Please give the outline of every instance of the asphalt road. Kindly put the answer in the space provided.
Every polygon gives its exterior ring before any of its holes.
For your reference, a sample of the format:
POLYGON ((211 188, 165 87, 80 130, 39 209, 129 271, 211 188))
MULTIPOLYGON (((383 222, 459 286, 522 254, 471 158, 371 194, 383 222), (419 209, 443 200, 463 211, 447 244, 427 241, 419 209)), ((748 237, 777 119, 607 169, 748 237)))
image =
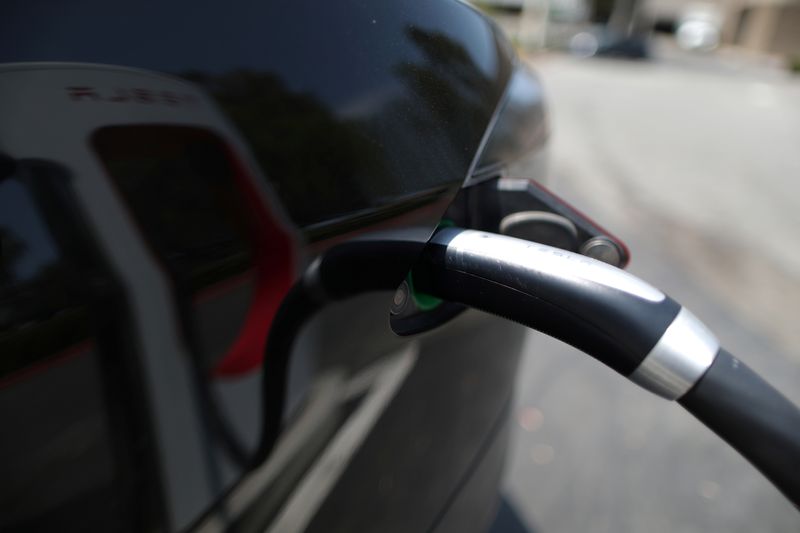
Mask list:
MULTIPOLYGON (((579 60, 561 56, 540 56, 533 59, 549 98, 553 131, 553 188, 628 243, 634 255, 630 270, 676 298, 707 323, 727 348, 800 403, 800 180, 800 80, 723 53, 708 57, 685 56, 666 49, 656 61, 641 63, 607 60, 579 60)), ((551 339, 531 335, 519 375, 514 439, 504 484, 507 502, 527 530, 541 532, 800 532, 800 514, 753 467, 676 404, 651 396, 586 356, 551 339)))

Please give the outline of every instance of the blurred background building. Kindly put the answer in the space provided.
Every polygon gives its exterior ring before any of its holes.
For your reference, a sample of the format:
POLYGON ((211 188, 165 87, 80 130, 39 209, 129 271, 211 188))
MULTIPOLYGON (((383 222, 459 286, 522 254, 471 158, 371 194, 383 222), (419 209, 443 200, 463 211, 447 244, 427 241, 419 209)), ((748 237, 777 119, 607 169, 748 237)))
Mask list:
POLYGON ((733 45, 755 52, 788 56, 800 54, 800 0, 716 0, 699 3, 695 0, 647 0, 643 2, 657 25, 676 26, 683 19, 693 13, 707 13, 719 23, 722 44, 733 45))
POLYGON ((648 54, 647 42, 654 33, 675 35, 678 42, 683 48, 706 51, 722 46, 734 47, 768 61, 778 61, 798 70, 800 64, 800 0, 475 0, 475 4, 491 12, 505 22, 513 37, 519 44, 529 48, 572 48, 579 54, 597 53, 615 55, 640 56, 648 54), (584 36, 575 41, 574 37, 587 31, 597 40, 594 44, 584 36))

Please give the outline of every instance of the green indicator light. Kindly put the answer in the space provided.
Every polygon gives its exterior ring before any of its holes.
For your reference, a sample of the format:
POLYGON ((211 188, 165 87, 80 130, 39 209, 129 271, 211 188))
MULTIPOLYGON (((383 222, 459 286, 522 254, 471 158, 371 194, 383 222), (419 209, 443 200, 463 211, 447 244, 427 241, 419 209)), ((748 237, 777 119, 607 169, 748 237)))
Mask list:
POLYGON ((436 228, 437 230, 442 228, 455 227, 455 222, 451 219, 442 219, 436 228))
POLYGON ((410 271, 407 277, 407 282, 409 287, 409 291, 417 308, 423 311, 429 311, 434 309, 444 302, 442 300, 429 294, 415 290, 413 279, 413 273, 410 271))

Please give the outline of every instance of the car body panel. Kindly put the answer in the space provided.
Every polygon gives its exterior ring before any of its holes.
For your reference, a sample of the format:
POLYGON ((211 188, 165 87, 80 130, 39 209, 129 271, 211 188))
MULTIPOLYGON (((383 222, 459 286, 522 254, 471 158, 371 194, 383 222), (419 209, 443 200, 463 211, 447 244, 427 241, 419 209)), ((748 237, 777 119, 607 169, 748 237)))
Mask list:
MULTIPOLYGON (((100 360, 100 378, 108 389, 125 382, 115 397, 126 409, 111 417, 111 440, 133 435, 137 445, 114 456, 110 485, 122 488, 116 521, 136 530, 253 530, 276 529, 405 531, 464 523, 447 511, 465 487, 485 498, 472 527, 480 531, 494 508, 496 473, 502 465, 501 436, 522 336, 521 328, 478 313, 467 313, 437 331, 408 338, 395 337, 388 324, 392 293, 365 295, 327 307, 305 326, 292 351, 282 437, 266 462, 250 470, 234 460, 219 433, 251 452, 261 431, 261 384, 258 361, 224 365, 240 340, 264 344, 271 316, 291 283, 313 259, 337 244, 372 231, 410 227, 432 232, 458 190, 473 173, 509 93, 514 57, 491 23, 460 1, 436 0, 411 7, 399 0, 375 5, 349 0, 314 7, 315 17, 306 17, 311 2, 242 3, 235 9, 172 3, 156 15, 145 5, 117 15, 101 2, 66 6, 12 3, 5 22, 17 28, 0 36, 0 152, 33 177, 20 181, 33 188, 54 188, 30 210, 41 210, 51 231, 61 234, 49 211, 67 212, 65 225, 86 226, 80 236, 59 245, 66 260, 83 269, 84 246, 99 250, 102 276, 86 277, 86 294, 118 294, 113 314, 103 298, 86 297, 93 329, 109 321, 112 340, 82 350, 83 358, 100 360), (248 259, 196 288, 183 265, 198 250, 163 247, 161 240, 176 229, 150 212, 150 208, 185 214, 192 206, 168 203, 169 188, 133 185, 171 179, 196 174, 198 186, 186 197, 224 224, 242 214, 248 259), (236 184, 208 188, 236 198, 242 213, 222 215, 205 184, 209 170, 191 163, 193 157, 218 169, 236 184), (113 289, 93 289, 90 281, 101 278, 113 289)), ((506 158, 542 149, 546 135, 540 90, 522 112, 540 133, 501 155, 506 158)), ((0 311, 12 303, 13 279, 0 287, 0 311)), ((215 234, 213 223, 199 219, 191 238, 215 234)), ((28 527, 58 519, 42 511, 28 527)), ((501 160, 493 159, 492 172, 502 173, 501 160)), ((51 355, 42 359, 58 368, 60 359, 51 355)), ((109 402, 95 395, 88 404, 109 402)), ((484 166, 481 180, 493 178, 484 166)))

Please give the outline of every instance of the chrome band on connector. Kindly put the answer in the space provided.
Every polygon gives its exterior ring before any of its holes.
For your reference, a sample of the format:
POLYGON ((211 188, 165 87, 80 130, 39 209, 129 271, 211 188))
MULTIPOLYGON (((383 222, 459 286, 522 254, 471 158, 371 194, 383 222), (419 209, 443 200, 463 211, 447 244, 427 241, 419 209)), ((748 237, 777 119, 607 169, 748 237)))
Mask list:
POLYGON ((681 308, 677 316, 658 342, 632 374, 628 375, 629 379, 646 389, 669 400, 678 399, 690 390, 705 373, 713 362, 720 348, 720 344, 714 335, 706 328, 704 324, 685 308, 681 308))

